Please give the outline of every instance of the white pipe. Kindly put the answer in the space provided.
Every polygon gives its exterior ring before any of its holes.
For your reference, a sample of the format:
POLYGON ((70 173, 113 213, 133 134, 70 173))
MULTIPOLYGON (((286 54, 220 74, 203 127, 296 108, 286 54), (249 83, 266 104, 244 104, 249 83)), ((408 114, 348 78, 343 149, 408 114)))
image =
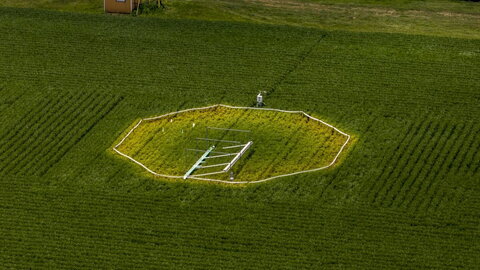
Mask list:
POLYGON ((234 158, 224 169, 225 172, 229 171, 233 166, 240 158, 248 149, 253 143, 252 141, 249 141, 242 149, 234 158))

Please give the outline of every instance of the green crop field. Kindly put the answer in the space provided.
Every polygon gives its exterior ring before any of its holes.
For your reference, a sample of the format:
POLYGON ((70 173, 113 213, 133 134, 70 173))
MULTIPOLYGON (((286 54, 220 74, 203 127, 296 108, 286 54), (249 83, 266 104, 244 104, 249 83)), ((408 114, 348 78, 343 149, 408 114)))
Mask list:
POLYGON ((171 10, 147 16, 114 16, 102 14, 101 3, 85 1, 81 12, 72 12, 75 1, 39 1, 34 6, 25 1, 0 0, 0 269, 131 269, 135 268, 270 269, 475 269, 480 267, 480 39, 478 3, 451 1, 338 1, 298 1, 315 5, 320 13, 310 14, 309 6, 262 1, 262 6, 241 1, 168 1, 171 10), (303 111, 353 135, 355 139, 337 165, 325 170, 235 187, 189 180, 167 180, 150 176, 143 168, 119 156, 111 149, 139 119, 216 104, 252 107, 259 91, 266 91, 265 100, 268 108, 303 111), (359 24, 347 23, 350 9, 362 14, 359 24), (298 12, 309 12, 303 22, 298 12), (331 14, 341 8, 338 18, 331 14), (320 12, 324 4, 332 8, 320 12))

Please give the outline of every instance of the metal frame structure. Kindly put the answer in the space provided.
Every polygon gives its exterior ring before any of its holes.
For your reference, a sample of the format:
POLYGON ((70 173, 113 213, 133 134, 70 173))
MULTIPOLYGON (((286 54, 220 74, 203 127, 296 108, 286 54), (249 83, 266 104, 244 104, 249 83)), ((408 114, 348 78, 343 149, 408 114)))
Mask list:
POLYGON ((188 178, 193 172, 196 169, 203 163, 206 158, 212 151, 215 147, 216 146, 213 146, 208 149, 207 150, 197 161, 186 173, 183 178, 184 180, 188 178))
POLYGON ((207 125, 205 134, 206 138, 200 137, 194 139, 203 141, 217 143, 204 150, 187 148, 186 150, 190 151, 203 152, 202 156, 198 159, 192 167, 187 171, 183 177, 185 181, 187 178, 196 177, 226 173, 232 169, 232 168, 237 162, 253 144, 253 141, 248 141, 247 143, 243 143, 239 141, 210 138, 208 130, 210 129, 215 130, 219 130, 227 132, 240 132, 245 133, 252 132, 249 130, 245 130, 225 128, 213 127, 208 127, 207 125), (226 150, 233 149, 241 147, 240 151, 236 152, 229 152, 213 151, 219 143, 235 144, 222 147, 221 149, 226 150), (203 169, 206 169, 223 166, 225 167, 221 170, 207 173, 193 174, 196 171, 203 169), (203 165, 213 159, 229 157, 230 156, 234 157, 227 162, 217 163, 203 165), (215 155, 209 155, 211 154, 217 154, 215 155))

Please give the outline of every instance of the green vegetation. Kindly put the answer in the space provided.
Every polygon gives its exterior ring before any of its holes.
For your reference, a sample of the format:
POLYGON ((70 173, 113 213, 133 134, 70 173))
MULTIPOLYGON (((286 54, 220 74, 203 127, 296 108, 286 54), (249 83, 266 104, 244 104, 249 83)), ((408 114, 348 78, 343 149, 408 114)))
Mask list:
POLYGON ((38 0, 34 1, 28 0, 0 0, 0 7, 8 7, 31 8, 38 8, 55 10, 64 11, 77 11, 95 13, 103 12, 103 0, 93 0, 38 0))
POLYGON ((34 9, 0 8, 0 184, 0 268, 123 269, 140 268, 255 268, 440 269, 455 268, 474 269, 479 267, 480 239, 480 108, 480 44, 478 28, 459 33, 467 38, 453 38, 449 26, 438 26, 444 37, 403 34, 332 31, 283 25, 71 13, 34 9), (111 151, 111 146, 137 119, 184 109, 222 103, 251 107, 259 90, 268 91, 265 102, 272 108, 304 111, 357 136, 357 140, 339 165, 331 169, 238 188, 187 181, 165 181, 149 177, 140 166, 121 159, 111 151))
MULTIPOLYGON (((159 9, 154 12, 148 11, 142 16, 150 16, 173 19, 193 19, 200 20, 249 22, 309 27, 324 29, 369 32, 407 33, 416 34, 480 39, 480 6, 477 2, 457 0, 391 0, 385 1, 369 0, 237 0, 165 0, 166 9, 159 9)), ((66 11, 79 11, 98 14, 103 13, 103 2, 98 0, 41 0, 32 2, 31 0, 0 0, 0 6, 17 7, 33 7, 66 11)))
POLYGON ((479 32, 480 24, 480 4, 466 1, 373 1, 353 0, 343 1, 313 0, 309 1, 299 0, 256 0, 252 1, 242 0, 226 0, 220 1, 208 0, 206 1, 170 1, 169 8, 156 16, 167 18, 182 18, 216 20, 239 21, 274 24, 283 24, 333 30, 341 30, 371 32, 407 33, 427 35, 460 37, 465 38, 480 38, 479 32))
MULTIPOLYGON (((235 176, 235 181, 255 181, 286 174, 325 167, 333 161, 349 137, 322 123, 311 119, 300 113, 295 114, 275 111, 244 109, 236 109, 225 107, 213 107, 213 108, 184 112, 166 117, 148 121, 144 121, 118 146, 118 150, 140 162, 156 173, 174 176, 183 176, 210 146, 216 146, 215 151, 222 155, 239 152, 239 148, 230 148, 234 145, 245 144, 250 141, 254 143, 247 154, 231 169, 235 176), (247 130, 251 132, 231 132, 220 130, 207 129, 207 127, 227 128, 241 130, 247 130), (196 140, 198 138, 217 139, 229 142, 196 140), (204 152, 192 152, 186 149, 200 149, 204 152)), ((233 156, 223 156, 208 161, 203 165, 208 166, 219 164, 229 163, 233 156)), ((194 175, 218 172, 226 166, 221 167, 210 167, 199 170, 194 175)), ((222 180, 229 180, 229 175, 224 173, 207 177, 222 180)))

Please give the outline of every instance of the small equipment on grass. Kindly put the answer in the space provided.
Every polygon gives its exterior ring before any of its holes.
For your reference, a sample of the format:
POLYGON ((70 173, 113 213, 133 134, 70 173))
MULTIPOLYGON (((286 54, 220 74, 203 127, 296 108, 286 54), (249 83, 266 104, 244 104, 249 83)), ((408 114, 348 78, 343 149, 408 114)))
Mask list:
POLYGON ((257 99, 257 103, 256 107, 263 107, 265 105, 263 101, 263 99, 264 101, 263 96, 261 91, 257 96, 256 101, 257 99))

